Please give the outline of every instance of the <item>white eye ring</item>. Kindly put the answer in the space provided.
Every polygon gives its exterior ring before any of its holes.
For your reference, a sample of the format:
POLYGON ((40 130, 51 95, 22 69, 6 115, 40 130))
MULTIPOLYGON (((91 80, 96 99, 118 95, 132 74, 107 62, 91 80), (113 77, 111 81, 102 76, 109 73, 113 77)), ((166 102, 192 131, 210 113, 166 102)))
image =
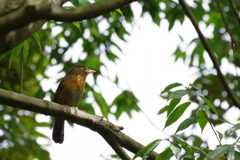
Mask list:
POLYGON ((74 68, 77 69, 81 69, 86 72, 88 72, 86 68, 85 67, 82 67, 78 68, 74 68))
POLYGON ((86 72, 88 72, 86 68, 84 67, 80 68, 82 69, 86 72))

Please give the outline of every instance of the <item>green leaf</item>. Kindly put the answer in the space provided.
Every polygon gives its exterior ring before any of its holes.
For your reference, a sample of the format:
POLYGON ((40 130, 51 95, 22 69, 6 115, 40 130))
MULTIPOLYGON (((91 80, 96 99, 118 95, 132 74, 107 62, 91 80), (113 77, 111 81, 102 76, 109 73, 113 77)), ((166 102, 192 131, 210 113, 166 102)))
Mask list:
POLYGON ((162 94, 169 91, 174 88, 180 86, 182 86, 182 84, 178 83, 174 83, 169 85, 160 93, 162 94))
POLYGON ((217 119, 220 121, 228 123, 232 125, 234 125, 234 124, 228 121, 221 119, 217 119))
POLYGON ((21 43, 15 47, 12 51, 9 62, 9 69, 11 65, 11 64, 13 61, 17 56, 20 52, 22 48, 23 44, 24 43, 21 43))
POLYGON ((138 157, 142 157, 142 159, 146 159, 149 155, 159 144, 162 140, 160 139, 156 139, 158 140, 155 140, 147 145, 147 146, 142 149, 138 152, 137 152, 133 158, 133 160, 138 157))
POLYGON ((79 30, 81 33, 80 23, 76 21, 74 22, 72 22, 74 26, 76 26, 79 30))
POLYGON ((220 158, 222 156, 229 150, 230 146, 231 145, 224 145, 217 147, 215 150, 207 154, 205 158, 207 160, 216 160, 220 158))
POLYGON ((235 152, 234 156, 236 157, 240 157, 240 152, 239 152, 235 150, 235 152))
POLYGON ((80 5, 79 4, 78 0, 70 0, 72 4, 76 7, 80 5))
POLYGON ((234 125, 230 130, 230 132, 234 132, 240 129, 240 123, 238 123, 234 125))
POLYGON ((208 117, 210 114, 209 108, 206 106, 202 104, 199 105, 207 114, 208 117))
POLYGON ((199 116, 193 116, 195 117, 191 117, 184 120, 178 127, 175 133, 175 134, 179 131, 183 130, 190 126, 192 124, 196 123, 198 119, 202 118, 199 116))
POLYGON ((188 143, 181 138, 175 135, 170 136, 179 140, 178 143, 179 141, 179 143, 186 152, 194 159, 195 155, 194 157, 194 153, 192 149, 190 147, 189 149, 190 145, 188 143))
POLYGON ((79 3, 84 6, 87 6, 91 4, 88 0, 78 0, 79 3))
POLYGON ((170 158, 174 155, 171 149, 169 148, 166 149, 157 156, 155 160, 170 160, 170 158))
POLYGON ((166 123, 165 124, 164 129, 179 119, 187 108, 191 103, 192 102, 186 102, 180 105, 171 113, 167 119, 166 123))
POLYGON ((176 50, 175 50, 173 54, 175 57, 175 63, 178 59, 182 58, 184 62, 186 58, 186 52, 183 52, 179 46, 178 46, 176 50))
POLYGON ((194 86, 196 85, 190 84, 188 85, 191 86, 198 90, 200 92, 202 92, 201 88, 194 86))
POLYGON ((163 107, 163 108, 159 110, 158 115, 163 113, 168 110, 169 106, 167 106, 163 107))
POLYGON ((227 154, 227 160, 235 160, 235 152, 234 145, 229 145, 229 148, 227 154))
POLYGON ((223 134, 221 133, 222 132, 216 131, 218 134, 218 136, 220 140, 221 141, 223 137, 223 134))
POLYGON ((176 98, 180 98, 187 94, 189 92, 186 90, 177 90, 173 92, 172 92, 168 99, 176 98))
POLYGON ((119 8, 114 10, 116 11, 122 15, 123 17, 123 13, 122 12, 119 8))
POLYGON ((200 98, 206 102, 204 103, 207 103, 209 107, 213 110, 216 115, 218 115, 217 110, 216 112, 215 106, 213 106, 211 102, 207 99, 204 97, 200 95, 199 96, 200 98))
POLYGON ((198 151, 198 152, 203 154, 206 155, 206 152, 200 148, 196 146, 191 146, 191 148, 193 148, 198 151))
POLYGON ((26 60, 28 56, 29 50, 29 43, 27 39, 25 41, 24 39, 23 46, 23 53, 24 61, 26 64, 26 60))
POLYGON ((175 109, 176 105, 181 101, 181 98, 173 98, 170 102, 167 112, 167 118, 169 116, 171 112, 175 109))
POLYGON ((177 157, 180 152, 181 152, 181 148, 178 144, 174 142, 170 142, 170 148, 176 157, 177 157))
POLYGON ((200 116, 202 118, 198 119, 198 123, 201 129, 201 131, 202 133, 208 121, 206 118, 204 113, 203 112, 205 111, 199 110, 197 112, 197 116, 200 116))
POLYGON ((110 112, 109 109, 110 108, 107 104, 105 100, 101 94, 97 92, 93 92, 95 99, 100 108, 103 115, 107 120, 108 118, 108 113, 110 112))
POLYGON ((40 38, 37 32, 36 31, 33 35, 33 36, 39 47, 39 52, 42 53, 42 48, 40 38))

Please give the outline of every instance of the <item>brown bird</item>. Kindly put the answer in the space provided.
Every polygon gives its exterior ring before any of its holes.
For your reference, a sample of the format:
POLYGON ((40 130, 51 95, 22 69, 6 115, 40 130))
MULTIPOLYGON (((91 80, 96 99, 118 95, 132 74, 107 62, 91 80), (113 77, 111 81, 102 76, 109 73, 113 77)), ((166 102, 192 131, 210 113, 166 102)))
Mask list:
MULTIPOLYGON (((82 65, 77 65, 70 69, 70 70, 68 74, 63 78, 58 87, 53 99, 53 102, 70 107, 77 107, 81 100, 84 92, 86 78, 89 73, 94 73, 95 71, 94 70, 90 70, 89 68, 82 65)), ((63 143, 64 137, 64 121, 63 119, 55 118, 52 136, 53 141, 56 143, 63 143)))

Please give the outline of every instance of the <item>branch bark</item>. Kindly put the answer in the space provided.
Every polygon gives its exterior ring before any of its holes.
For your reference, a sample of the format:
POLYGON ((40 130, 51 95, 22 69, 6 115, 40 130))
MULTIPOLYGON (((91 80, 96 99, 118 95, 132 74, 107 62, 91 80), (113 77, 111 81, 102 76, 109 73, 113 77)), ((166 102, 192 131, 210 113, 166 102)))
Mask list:
MULTIPOLYGON (((134 1, 135 0, 106 0, 94 3, 88 6, 75 8, 76 9, 67 9, 60 6, 68 0, 45 0, 29 1, 25 0, 24 4, 16 10, 7 14, 2 16, 0 15, 0 53, 4 53, 14 47, 25 39, 29 37, 36 31, 41 28, 44 23, 48 20, 52 20, 64 22, 82 21, 90 18, 94 18, 103 14, 114 10, 122 7, 134 1)), ((0 0, 1 2, 6 0, 0 0)))
POLYGON ((185 13, 188 17, 192 23, 202 43, 210 58, 213 63, 215 69, 216 69, 218 76, 219 77, 221 82, 225 89, 228 94, 228 97, 233 101, 234 105, 240 109, 240 102, 238 98, 234 92, 229 88, 227 81, 222 73, 220 69, 219 64, 215 55, 212 49, 204 36, 201 31, 198 25, 198 23, 193 14, 186 3, 185 4, 184 0, 179 0, 179 2, 183 9, 185 13))
POLYGON ((23 7, 20 8, 16 11, 8 14, 4 16, 0 17, 0 34, 10 31, 17 28, 22 27, 32 22, 39 20, 52 20, 64 22, 80 21, 91 18, 94 18, 103 14, 124 6, 134 1, 135 0, 106 0, 98 2, 97 2, 85 7, 79 7, 72 9, 67 9, 60 6, 54 4, 48 1, 43 1, 43 3, 37 4, 26 3, 23 7))
MULTIPOLYGON (((7 30, 4 32, 0 33, 0 54, 8 51, 13 48, 20 43, 31 36, 32 34, 42 27, 42 25, 47 21, 45 20, 40 20, 25 24, 27 25, 22 25, 22 27, 15 27, 15 29, 11 29, 7 30)), ((4 19, 8 14, 14 14, 20 8, 25 6, 26 0, 0 0, 0 19, 4 19)), ((65 0, 48 0, 52 3, 58 6, 60 6, 67 1, 65 0)), ((36 1, 31 1, 37 4, 43 3, 41 2, 44 0, 34 0, 36 1)), ((23 23, 20 21, 16 21, 14 22, 13 23, 13 27, 14 25, 18 26, 17 23, 23 23)), ((4 21, 3 21, 0 23, 8 23, 4 21)), ((6 26, 9 27, 11 26, 6 26)))
MULTIPOLYGON (((0 104, 8 105, 14 107, 31 111, 67 120, 77 124, 88 128, 100 134, 123 160, 129 160, 131 159, 126 153, 123 149, 124 148, 136 154, 139 150, 143 148, 144 146, 130 137, 121 132, 123 129, 123 127, 115 125, 108 121, 104 120, 102 116, 95 115, 91 115, 87 113, 79 111, 74 108, 68 107, 63 106, 56 103, 31 97, 13 92, 8 91, 0 88, 0 104)), ((158 154, 156 152, 152 152, 148 159, 150 160, 154 160, 158 154)))

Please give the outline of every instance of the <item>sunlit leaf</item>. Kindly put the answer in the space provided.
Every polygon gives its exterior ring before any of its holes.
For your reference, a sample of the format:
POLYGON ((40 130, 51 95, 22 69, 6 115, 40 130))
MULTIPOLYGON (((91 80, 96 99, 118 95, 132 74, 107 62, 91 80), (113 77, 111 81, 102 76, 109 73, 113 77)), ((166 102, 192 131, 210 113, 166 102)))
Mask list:
POLYGON ((122 9, 115 9, 115 11, 116 11, 122 15, 123 17, 123 14, 121 10, 122 9))
POLYGON ((75 26, 79 29, 80 33, 81 31, 80 23, 75 21, 76 22, 72 22, 74 25, 75 26))

